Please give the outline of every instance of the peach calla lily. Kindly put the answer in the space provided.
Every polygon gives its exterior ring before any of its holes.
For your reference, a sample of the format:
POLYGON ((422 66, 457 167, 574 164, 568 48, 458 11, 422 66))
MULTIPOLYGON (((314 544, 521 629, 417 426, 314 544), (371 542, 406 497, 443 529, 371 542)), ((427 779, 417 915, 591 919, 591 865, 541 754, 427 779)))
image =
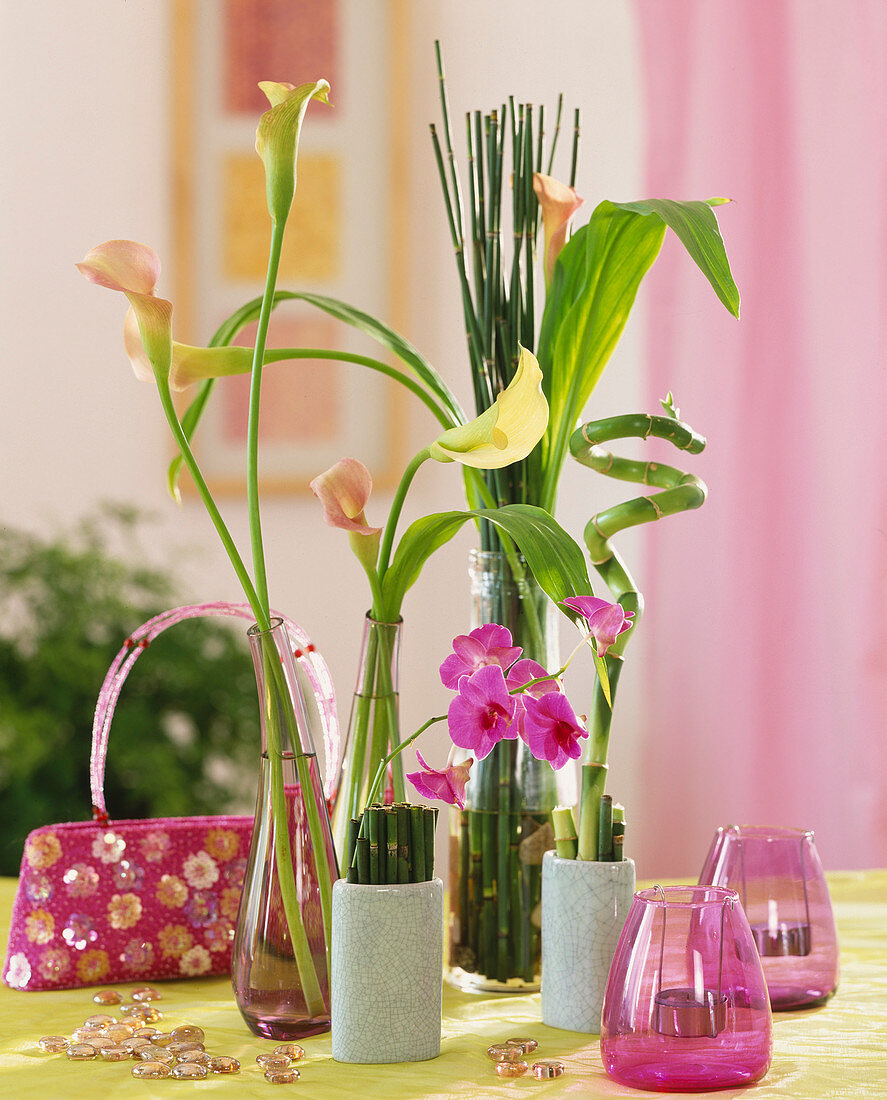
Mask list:
POLYGON ((468 466, 483 469, 501 468, 526 457, 542 437, 548 422, 548 406, 541 387, 542 373, 534 354, 521 346, 518 366, 512 381, 497 397, 495 403, 469 423, 446 430, 429 448, 431 457, 441 462, 456 461, 468 466))
POLYGON ((131 306, 125 326, 125 346, 139 378, 168 379, 172 358, 172 337, 171 332, 172 304, 168 300, 157 297, 154 292, 160 269, 160 262, 155 252, 146 245, 126 240, 111 240, 89 251, 82 262, 76 265, 86 279, 96 284, 125 294, 131 306))
POLYGON ((544 269, 546 286, 550 285, 556 260, 566 242, 570 219, 584 201, 573 188, 548 175, 535 173, 533 177, 533 187, 541 209, 545 239, 544 250, 544 269))
POLYGON ((310 488, 323 507, 325 521, 329 525, 346 530, 354 553, 365 567, 374 568, 377 558, 382 528, 369 526, 366 521, 364 510, 371 494, 372 480, 369 470, 359 461, 353 458, 344 458, 310 482, 310 488))
POLYGON ((267 203, 272 222, 281 226, 285 225, 292 203, 296 186, 296 162, 300 127, 309 103, 313 98, 328 104, 329 83, 323 79, 297 86, 286 83, 262 81, 259 85, 272 107, 262 115, 257 130, 256 149, 265 165, 267 203))

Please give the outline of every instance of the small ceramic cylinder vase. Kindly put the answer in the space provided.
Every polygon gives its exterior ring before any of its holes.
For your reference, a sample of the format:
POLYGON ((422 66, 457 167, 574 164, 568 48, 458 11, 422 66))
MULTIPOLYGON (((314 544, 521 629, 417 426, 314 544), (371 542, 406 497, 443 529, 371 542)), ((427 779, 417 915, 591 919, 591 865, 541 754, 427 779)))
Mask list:
POLYGON ((542 1018, 545 1025, 580 1032, 599 1033, 606 981, 617 943, 631 905, 635 887, 635 865, 631 859, 614 862, 594 862, 559 858, 553 851, 545 852, 542 874, 542 1018))
POLYGON ((420 883, 376 885, 353 884, 340 879, 333 886, 331 972, 331 1033, 333 1058, 339 1062, 367 1064, 423 1061, 440 1054, 442 998, 443 882, 437 878, 420 883))
POLYGON ((736 890, 747 915, 761 959, 773 1010, 795 1009, 824 1003, 836 990, 839 974, 839 957, 837 935, 828 889, 812 831, 803 829, 732 825, 718 829, 698 882, 736 890))

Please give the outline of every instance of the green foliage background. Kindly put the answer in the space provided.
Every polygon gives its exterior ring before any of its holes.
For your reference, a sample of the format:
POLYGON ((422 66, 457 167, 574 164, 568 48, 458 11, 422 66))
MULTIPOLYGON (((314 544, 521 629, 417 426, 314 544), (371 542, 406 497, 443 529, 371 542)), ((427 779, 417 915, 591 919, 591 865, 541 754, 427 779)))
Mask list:
MULTIPOLYGON (((26 834, 37 825, 90 818, 89 761, 92 722, 99 689, 112 659, 129 633, 158 612, 188 602, 164 573, 142 564, 138 544, 144 523, 129 509, 109 508, 61 536, 46 539, 7 527, 0 528, 0 875, 17 875, 26 834)), ((112 725, 105 788, 111 818, 182 815, 252 810, 258 746, 258 720, 254 677, 244 629, 214 620, 192 620, 178 624, 157 638, 138 660, 123 689, 112 725)))

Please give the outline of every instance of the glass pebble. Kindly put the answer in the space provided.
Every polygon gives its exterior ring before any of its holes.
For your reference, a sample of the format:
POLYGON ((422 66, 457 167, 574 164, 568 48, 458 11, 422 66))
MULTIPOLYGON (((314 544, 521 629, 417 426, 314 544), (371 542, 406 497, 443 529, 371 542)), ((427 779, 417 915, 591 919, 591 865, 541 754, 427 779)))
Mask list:
POLYGON ((87 1042, 91 1039, 97 1039, 100 1037, 106 1037, 104 1030, 93 1027, 78 1027, 72 1032, 71 1041, 75 1043, 80 1043, 87 1042))
POLYGON ((271 1072, 288 1070, 291 1066, 291 1060, 288 1056, 266 1053, 257 1056, 256 1061, 264 1070, 271 1072))
POLYGON ((154 1001, 162 999, 161 993, 153 987, 147 986, 135 988, 131 994, 132 1001, 137 1003, 154 1001))
POLYGON ((69 1040, 63 1036, 53 1035, 41 1037, 38 1043, 39 1047, 45 1052, 54 1053, 65 1051, 69 1044, 69 1040))
POLYGON ((131 1052, 125 1047, 118 1045, 114 1045, 103 1048, 100 1053, 103 1060, 113 1062, 127 1060, 131 1057, 131 1052))
POLYGON ((133 1036, 122 1041, 119 1045, 123 1047, 132 1053, 136 1053, 147 1046, 152 1045, 148 1037, 133 1036))
POLYGON ((304 1056, 305 1052, 302 1047, 294 1043, 287 1043, 278 1046, 273 1050, 273 1055, 277 1055, 289 1057, 293 1061, 301 1060, 304 1056))
POLYGON ((176 1064, 190 1062, 202 1065, 209 1065, 212 1057, 203 1050, 191 1050, 175 1055, 176 1064))
POLYGON ((174 1055, 162 1047, 149 1044, 148 1046, 140 1048, 136 1053, 140 1059, 144 1061, 161 1062, 167 1064, 172 1063, 174 1055))
POLYGON ((133 1030, 125 1026, 118 1023, 108 1027, 103 1032, 104 1036, 118 1044, 133 1036, 133 1030))
POLYGON ((135 1003, 124 1006, 121 1010, 121 1015, 128 1018, 135 1019, 140 1019, 146 1023, 154 1023, 162 1019, 162 1014, 159 1010, 149 1003, 135 1003))
POLYGON ((539 1079, 549 1079, 558 1077, 564 1074, 565 1070, 563 1063, 556 1061, 540 1061, 533 1064, 532 1070, 533 1076, 539 1079))
POLYGON ((104 1028, 117 1022, 116 1018, 110 1015, 102 1014, 98 1014, 89 1017, 85 1020, 83 1026, 87 1027, 104 1028))
POLYGON ((536 1050, 538 1045, 537 1040, 530 1038, 516 1038, 506 1040, 506 1045, 518 1048, 524 1053, 530 1053, 536 1050))
POLYGON ((195 1025, 187 1024, 173 1029, 171 1033, 173 1040, 177 1042, 202 1042, 205 1038, 205 1033, 203 1029, 195 1025))
POLYGON ((173 1055, 179 1055, 187 1052, 200 1051, 204 1051, 205 1047, 203 1043, 195 1041, 176 1041, 169 1043, 166 1049, 173 1055))
POLYGON ((133 1037, 138 1038, 153 1039, 162 1033, 157 1029, 150 1026, 136 1029, 133 1034, 133 1037))
POLYGON ((499 1061, 496 1066, 496 1071, 499 1076, 505 1078, 513 1078, 521 1076, 525 1074, 529 1068, 527 1062, 522 1060, 516 1061, 499 1061))
POLYGON ((162 1062, 156 1061, 143 1061, 133 1066, 132 1071, 132 1076, 138 1078, 146 1078, 151 1079, 164 1078, 170 1076, 171 1072, 170 1067, 162 1062))
POLYGON ((66 1051, 68 1059, 75 1060, 88 1060, 96 1058, 97 1054, 96 1048, 90 1045, 81 1043, 75 1043, 68 1046, 66 1051))
POLYGON ((228 1056, 216 1056, 211 1059, 210 1064, 211 1071, 215 1073, 226 1074, 237 1073, 240 1069, 240 1063, 238 1059, 228 1056))
POLYGON ((491 1046, 487 1050, 488 1056, 494 1061, 498 1062, 503 1061, 516 1061, 520 1060, 523 1053, 522 1048, 506 1044, 496 1044, 491 1046))
POLYGON ((163 1047, 167 1047, 174 1041, 171 1033, 165 1032, 156 1032, 152 1037, 151 1041, 156 1046, 163 1047))
POLYGON ((270 1084, 287 1084, 296 1082, 300 1077, 299 1071, 294 1068, 284 1070, 266 1071, 265 1078, 270 1084))
POLYGON ((92 998, 94 1003, 98 1005, 110 1006, 122 1003, 122 996, 118 991, 111 989, 105 989, 97 992, 92 998))
POLYGON ((181 1062, 174 1066, 171 1072, 171 1076, 180 1079, 201 1079, 208 1077, 208 1071, 207 1066, 192 1062, 181 1062))

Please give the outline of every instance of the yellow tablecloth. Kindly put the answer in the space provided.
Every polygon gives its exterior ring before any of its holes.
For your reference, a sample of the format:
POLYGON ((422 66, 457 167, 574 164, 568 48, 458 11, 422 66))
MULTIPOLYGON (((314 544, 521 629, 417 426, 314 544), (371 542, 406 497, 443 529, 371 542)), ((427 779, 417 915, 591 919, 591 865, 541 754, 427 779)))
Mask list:
MULTIPOLYGON (((347 1066, 332 1062, 329 1035, 303 1040, 306 1051, 296 1095, 313 1098, 368 1097, 499 1098, 525 1096, 637 1097, 647 1095, 616 1084, 603 1072, 597 1038, 542 1026, 538 995, 502 998, 461 994, 445 987, 442 1055, 434 1061, 391 1066, 347 1066), (562 1059, 567 1074, 549 1083, 528 1078, 500 1081, 485 1053, 489 1044, 525 1034, 538 1039, 537 1057, 562 1059)), ((887 1097, 887 871, 835 873, 829 876, 841 944, 841 982, 837 995, 824 1008, 774 1016, 774 1062, 764 1081, 746 1090, 684 1095, 805 1100, 816 1098, 887 1097)), ((232 1000, 229 981, 221 978, 162 983, 164 1026, 192 1022, 204 1027, 211 1050, 239 1057, 244 1067, 240 1075, 196 1082, 140 1081, 130 1077, 131 1063, 69 1063, 64 1055, 46 1055, 36 1045, 43 1034, 67 1034, 95 1010, 89 989, 35 993, 16 992, 0 984, 0 1095, 11 1100, 114 1100, 119 1097, 165 1098, 183 1091, 210 1092, 231 1098, 267 1097, 269 1088, 254 1060, 257 1054, 274 1046, 249 1034, 232 1000)), ((0 879, 0 941, 5 946, 15 881, 0 879)))

